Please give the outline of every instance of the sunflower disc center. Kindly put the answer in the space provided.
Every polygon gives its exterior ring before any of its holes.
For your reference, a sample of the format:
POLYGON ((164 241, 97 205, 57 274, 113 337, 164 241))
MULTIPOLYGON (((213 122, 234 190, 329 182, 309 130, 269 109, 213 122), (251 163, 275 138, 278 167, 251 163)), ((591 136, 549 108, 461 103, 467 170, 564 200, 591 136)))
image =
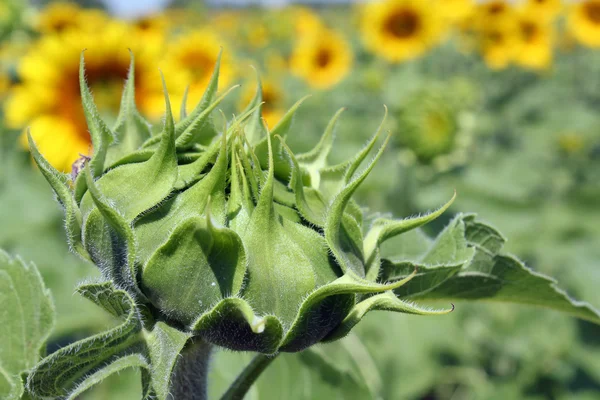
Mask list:
POLYGON ((384 26, 385 30, 395 37, 404 39, 414 35, 418 30, 420 26, 420 20, 418 15, 413 10, 398 10, 389 16, 384 26))
POLYGON ((317 54, 315 58, 315 59, 317 66, 321 67, 321 68, 325 67, 331 63, 332 57, 331 52, 326 49, 320 49, 317 54))
POLYGON ((600 24, 600 2, 593 2, 591 3, 587 3, 585 6, 585 12, 589 19, 591 21, 596 24, 600 24))

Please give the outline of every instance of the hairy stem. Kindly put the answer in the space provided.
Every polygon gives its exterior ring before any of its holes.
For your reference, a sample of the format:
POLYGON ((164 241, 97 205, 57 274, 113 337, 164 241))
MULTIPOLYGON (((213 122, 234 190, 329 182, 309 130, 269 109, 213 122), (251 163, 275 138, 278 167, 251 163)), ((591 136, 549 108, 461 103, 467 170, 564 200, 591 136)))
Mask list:
POLYGON ((180 355, 173 373, 171 381, 171 390, 172 398, 179 400, 207 400, 207 383, 209 362, 212 346, 200 339, 196 339, 186 345, 180 355))
POLYGON ((276 358, 277 354, 275 355, 268 356, 261 354, 257 354, 252 360, 244 369, 221 398, 221 400, 242 400, 250 388, 258 378, 263 371, 269 366, 272 361, 276 358))

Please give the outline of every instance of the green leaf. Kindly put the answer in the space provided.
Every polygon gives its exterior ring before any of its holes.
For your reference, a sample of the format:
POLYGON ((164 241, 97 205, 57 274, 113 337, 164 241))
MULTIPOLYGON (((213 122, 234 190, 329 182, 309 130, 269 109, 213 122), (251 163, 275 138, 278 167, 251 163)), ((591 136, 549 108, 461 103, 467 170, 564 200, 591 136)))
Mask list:
POLYGON ((454 218, 431 244, 427 250, 416 259, 408 259, 404 257, 398 260, 391 261, 386 259, 382 260, 379 278, 384 281, 397 279, 408 275, 417 268, 417 273, 413 279, 405 285, 395 290, 397 296, 402 297, 409 293, 424 292, 432 290, 449 278, 462 270, 464 266, 473 260, 475 249, 469 246, 465 236, 465 226, 460 218, 454 218))
POLYGON ((32 264, 28 264, 17 258, 12 258, 0 249, 0 305, 0 335, 2 339, 0 343, 0 397, 8 399, 19 399, 23 391, 23 383, 20 375, 34 366, 45 351, 45 343, 54 325, 55 317, 54 306, 49 292, 45 287, 37 268, 32 264))
MULTIPOLYGON (((150 370, 150 366, 144 356, 140 354, 130 354, 116 359, 90 375, 85 377, 65 398, 67 400, 75 400, 86 391, 95 385, 97 385, 111 375, 122 371, 127 368, 140 368, 145 373, 150 370)), ((148 378, 141 379, 146 382, 144 384, 142 398, 146 399, 149 394, 148 378)))
POLYGON ((475 249, 475 254, 471 262, 462 270, 447 279, 430 291, 415 291, 402 297, 418 299, 453 300, 483 300, 507 302, 540 306, 549 308, 600 324, 600 312, 587 303, 574 300, 558 287, 556 281, 530 269, 513 256, 499 254, 505 239, 493 228, 475 220, 474 215, 460 215, 456 218, 465 226, 465 235, 468 245, 475 249))
POLYGON ((170 379, 178 358, 186 342, 190 338, 190 334, 182 332, 162 322, 158 322, 154 327, 151 333, 146 336, 146 342, 148 346, 151 364, 150 371, 151 369, 152 388, 158 400, 167 400, 169 397, 170 379))
POLYGON ((80 381, 102 369, 107 365, 127 355, 143 352, 142 324, 135 303, 129 294, 123 290, 116 289, 110 281, 105 283, 85 284, 78 288, 79 293, 105 309, 113 315, 124 319, 123 323, 113 329, 74 343, 61 349, 42 360, 31 372, 28 378, 27 385, 28 390, 35 396, 46 397, 53 397, 66 396, 71 390, 75 389, 80 381))
POLYGON ((11 374, 4 370, 0 364, 0 395, 3 399, 10 400, 16 400, 21 399, 24 392, 23 382, 20 376, 11 374))

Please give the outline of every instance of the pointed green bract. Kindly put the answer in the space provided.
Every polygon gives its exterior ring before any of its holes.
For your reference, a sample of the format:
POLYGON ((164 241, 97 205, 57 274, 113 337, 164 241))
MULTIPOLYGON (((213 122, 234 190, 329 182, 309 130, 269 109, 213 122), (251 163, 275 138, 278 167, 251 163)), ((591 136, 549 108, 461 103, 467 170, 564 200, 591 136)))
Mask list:
POLYGON ((111 282, 106 283, 82 285, 78 290, 81 294, 107 310, 112 314, 125 319, 122 324, 108 331, 64 347, 47 357, 32 370, 28 378, 27 385, 28 389, 33 395, 43 397, 53 397, 66 396, 77 384, 81 379, 104 368, 106 362, 135 352, 141 342, 141 336, 142 324, 133 300, 127 292, 115 288, 111 282))
MULTIPOLYGON (((85 392, 111 375, 118 373, 127 368, 140 368, 145 372, 149 370, 150 366, 145 358, 139 354, 131 354, 118 358, 92 374, 84 378, 65 398, 67 400, 77 400, 85 392)), ((149 387, 147 386, 143 388, 142 399, 147 398, 149 391, 149 387)))
POLYGON ((260 142, 268 133, 263 122, 262 117, 262 83, 258 71, 256 71, 257 88, 254 96, 250 103, 247 106, 245 112, 247 112, 254 108, 256 108, 252 115, 248 124, 244 127, 244 131, 249 143, 253 146, 260 142))
POLYGON ((126 83, 123 90, 120 111, 113 129, 116 144, 108 155, 107 165, 113 165, 114 161, 119 159, 137 150, 146 140, 152 136, 150 125, 142 116, 137 109, 135 102, 135 65, 133 53, 130 50, 130 56, 131 60, 126 83))
POLYGON ((346 336, 357 323, 370 311, 380 310, 383 311, 391 311, 419 315, 441 315, 446 314, 454 310, 454 305, 451 309, 445 310, 437 310, 421 307, 406 301, 401 300, 396 297, 393 292, 387 292, 371 297, 357 304, 340 324, 324 339, 327 341, 337 340, 346 336))
POLYGON ((304 255, 301 249, 297 247, 292 236, 284 229, 280 222, 273 204, 274 166, 273 153, 270 136, 268 137, 269 153, 269 167, 267 180, 262 188, 258 203, 252 214, 247 231, 243 237, 247 247, 248 269, 248 282, 242 294, 262 313, 273 314, 280 316, 284 323, 289 323, 294 318, 298 302, 315 288, 315 274, 309 258, 304 255))
POLYGON ((111 243, 112 265, 108 267, 111 270, 110 275, 119 284, 123 283, 135 292, 136 297, 140 298, 145 298, 144 294, 138 289, 136 281, 137 270, 136 263, 136 246, 134 234, 130 225, 120 213, 112 207, 110 203, 104 198, 94 182, 88 167, 86 166, 85 170, 88 192, 94 203, 99 214, 92 214, 97 217, 88 216, 86 233, 92 233, 90 236, 86 236, 85 245, 89 244, 92 253, 96 258, 100 257, 97 250, 92 243, 100 242, 111 243), (121 245, 119 248, 115 249, 113 244, 114 236, 120 238, 116 242, 121 245), (94 233, 102 235, 100 240, 94 233))
POLYGON ((177 136, 176 145, 177 149, 188 149, 193 143, 208 143, 217 134, 210 120, 211 114, 225 98, 230 92, 237 88, 235 85, 223 94, 208 106, 191 122, 181 134, 177 136))
MULTIPOLYGON (((183 133, 213 101, 213 100, 218 88, 219 73, 221 61, 222 51, 221 51, 218 56, 215 66, 206 90, 202 98, 191 113, 183 118, 177 124, 175 128, 175 135, 178 139, 183 133)), ((186 109, 182 106, 182 116, 186 109)))
POLYGON ((69 186, 67 176, 54 169, 40 153, 29 131, 28 133, 28 141, 31 154, 34 160, 42 173, 53 189, 65 212, 65 228, 69 245, 73 251, 83 258, 89 260, 89 255, 85 249, 82 242, 81 233, 82 217, 69 186))
POLYGON ((375 249, 381 245, 385 241, 395 236, 429 223, 438 217, 448 209, 456 197, 456 192, 449 201, 437 210, 422 216, 410 218, 402 220, 393 220, 380 218, 374 221, 365 239, 365 255, 368 260, 371 257, 375 249))
MULTIPOLYGON (((286 113, 272 130, 268 134, 270 141, 277 135, 283 138, 286 137, 291 128, 294 116, 296 112, 301 105, 309 96, 305 96, 294 104, 286 113)), ((282 154, 282 150, 279 145, 280 141, 277 141, 272 155, 274 164, 274 175, 278 180, 285 181, 289 178, 291 170, 289 163, 282 154)), ((269 150, 267 140, 265 136, 254 148, 254 152, 260 162, 261 167, 265 168, 268 167, 269 162, 269 150)))
POLYGON ((320 171, 326 167, 328 156, 332 149, 338 120, 345 108, 341 108, 330 121, 323 135, 318 143, 311 151, 297 156, 299 164, 309 172, 311 179, 311 186, 316 189, 318 189, 320 185, 320 171))
POLYGON ((239 298, 227 298, 222 300, 210 310, 200 316, 190 327, 191 331, 195 333, 208 342, 234 350, 245 351, 255 351, 267 354, 274 354, 278 349, 283 333, 283 327, 277 317, 271 315, 263 316, 258 316, 247 302, 239 298))
POLYGON ((102 173, 104 169, 108 148, 113 141, 115 137, 108 127, 101 118, 94 102, 92 94, 85 79, 84 51, 82 52, 80 59, 79 79, 81 96, 84 113, 90 134, 94 151, 93 157, 90 161, 91 167, 94 175, 98 175, 102 173))
MULTIPOLYGON (((344 220, 345 215, 344 212, 349 202, 351 197, 368 175, 381 155, 389 140, 389 134, 388 136, 371 163, 360 175, 346 185, 333 200, 327 212, 325 231, 325 237, 335 256, 344 271, 350 269, 359 275, 365 275, 363 249, 356 247, 356 241, 352 243, 351 238, 347 231, 354 228, 351 218, 344 220)), ((371 141, 374 144, 379 135, 377 133, 371 141)), ((373 146, 370 143, 368 147, 373 146)))

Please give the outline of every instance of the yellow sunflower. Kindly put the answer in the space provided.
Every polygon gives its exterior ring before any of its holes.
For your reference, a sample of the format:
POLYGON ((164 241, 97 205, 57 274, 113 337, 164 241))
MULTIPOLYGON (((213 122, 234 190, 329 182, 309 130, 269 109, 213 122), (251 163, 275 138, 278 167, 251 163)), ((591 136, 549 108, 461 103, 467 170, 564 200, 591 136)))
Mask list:
POLYGON ((133 28, 137 35, 144 39, 149 40, 152 42, 159 42, 163 41, 170 27, 170 23, 168 18, 165 14, 159 13, 161 14, 150 14, 139 18, 133 21, 132 24, 133 28))
POLYGON ((478 4, 474 13, 474 28, 478 30, 482 30, 503 29, 507 26, 514 26, 516 10, 511 3, 505 0, 489 0, 491 1, 481 2, 478 4))
POLYGON ((488 67, 495 69, 501 69, 506 67, 513 61, 518 50, 519 40, 519 28, 516 8, 510 2, 503 0, 493 0, 478 4, 472 18, 472 22, 475 36, 480 51, 488 67))
POLYGON ((91 30, 102 29, 104 24, 108 20, 108 16, 100 10, 96 9, 84 9, 73 3, 61 2, 57 2, 49 5, 37 16, 36 29, 42 33, 60 33, 71 29, 86 30, 91 30))
POLYGON ((433 6, 437 8, 444 19, 453 24, 463 21, 472 15, 475 9, 475 0, 436 0, 433 6))
POLYGON ((11 82, 10 78, 6 72, 5 74, 5 71, 0 70, 0 101, 1 103, 4 99, 7 93, 10 86, 11 86, 11 82))
POLYGON ((517 43, 517 47, 514 60, 516 64, 529 68, 539 70, 548 68, 551 64, 552 60, 553 36, 552 25, 550 21, 538 18, 536 14, 525 13, 519 16, 517 23, 518 27, 517 43))
POLYGON ((370 3, 361 8, 362 15, 361 24, 361 30, 364 43, 368 50, 382 57, 390 62, 400 62, 418 57, 435 45, 442 39, 445 29, 439 8, 432 7, 430 3, 422 0, 387 0, 382 2, 370 3))
POLYGON ((545 21, 550 21, 557 17, 561 12, 563 8, 563 0, 525 0, 521 5, 521 7, 525 13, 532 15, 536 15, 537 19, 541 19, 545 21))
POLYGON ((294 29, 296 34, 301 35, 310 35, 323 29, 324 25, 319 16, 313 11, 309 7, 296 6, 291 8, 294 29))
POLYGON ((224 10, 226 11, 220 10, 214 14, 209 16, 210 21, 213 28, 218 32, 229 37, 232 36, 236 36, 240 29, 245 19, 245 15, 243 14, 241 10, 224 10))
POLYGON ((586 0, 572 5, 568 17, 568 28, 570 32, 576 40, 585 45, 591 47, 600 47, 600 0, 586 0))
POLYGON ((479 34, 480 48, 484 59, 489 68, 496 69, 501 69, 506 67, 513 61, 518 50, 518 39, 516 26, 510 25, 499 25, 489 27, 479 34))
MULTIPOLYGON (((262 108, 262 117, 269 128, 273 128, 285 113, 284 102, 284 94, 280 86, 274 80, 265 80, 261 82, 263 103, 262 108)), ((242 110, 250 103, 256 92, 256 88, 251 85, 247 85, 241 97, 240 108, 242 110)))
POLYGON ((136 56, 136 93, 139 105, 144 110, 145 101, 156 90, 160 90, 160 79, 157 75, 155 55, 148 52, 149 47, 137 42, 131 28, 121 23, 107 21, 100 36, 96 32, 71 30, 56 34, 44 35, 23 58, 18 67, 18 73, 21 83, 10 90, 9 96, 5 104, 5 118, 7 126, 16 129, 31 128, 31 132, 42 153, 58 170, 69 171, 73 161, 89 151, 90 141, 81 105, 78 72, 81 51, 87 48, 85 55, 87 80, 100 111, 105 117, 114 118, 118 112, 123 84, 128 72, 130 60, 129 47, 136 56))
POLYGON ((313 87, 322 89, 330 87, 338 83, 346 77, 350 71, 353 60, 352 51, 349 43, 339 34, 331 30, 323 29, 317 33, 301 37, 297 42, 290 58, 290 66, 292 73, 303 79, 313 87))
POLYGON ((267 72, 269 76, 280 76, 288 72, 288 63, 285 57, 278 51, 273 49, 268 49, 270 50, 265 51, 264 58, 264 65, 267 72))
MULTIPOLYGON (((178 101, 181 97, 186 87, 188 87, 188 106, 192 107, 202 96, 210 79, 221 49, 226 47, 223 39, 212 30, 200 29, 183 34, 170 43, 161 66, 168 80, 170 92, 172 92, 173 104, 175 109, 179 106, 178 101)), ((228 52, 223 52, 219 77, 219 88, 228 87, 233 80, 235 73, 234 65, 228 52)), ((152 101, 158 105, 163 103, 161 96, 157 96, 152 101)))

